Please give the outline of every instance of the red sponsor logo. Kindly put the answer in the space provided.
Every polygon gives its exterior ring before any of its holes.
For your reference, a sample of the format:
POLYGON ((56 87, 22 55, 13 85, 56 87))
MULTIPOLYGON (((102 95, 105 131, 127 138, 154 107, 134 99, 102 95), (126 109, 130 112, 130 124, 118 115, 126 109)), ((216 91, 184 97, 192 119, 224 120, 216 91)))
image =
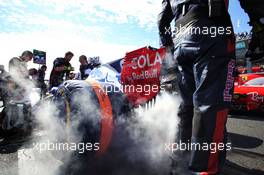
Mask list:
POLYGON ((162 63, 162 61, 165 57, 165 49, 163 48, 155 50, 146 47, 127 53, 125 57, 122 71, 121 76, 121 82, 124 87, 130 87, 124 89, 124 93, 125 93, 132 104, 137 105, 144 103, 150 100, 158 94, 160 87, 160 70, 162 63), (142 91, 137 90, 132 92, 131 89, 138 89, 139 87, 142 88, 142 91), (147 86, 148 92, 145 92, 147 86), (157 88, 155 88, 158 87, 158 91, 157 88))
POLYGON ((231 89, 233 88, 234 84, 234 80, 233 73, 235 66, 235 60, 232 59, 229 63, 228 66, 228 70, 226 83, 224 93, 224 101, 229 102, 233 101, 232 100, 232 94, 231 89))

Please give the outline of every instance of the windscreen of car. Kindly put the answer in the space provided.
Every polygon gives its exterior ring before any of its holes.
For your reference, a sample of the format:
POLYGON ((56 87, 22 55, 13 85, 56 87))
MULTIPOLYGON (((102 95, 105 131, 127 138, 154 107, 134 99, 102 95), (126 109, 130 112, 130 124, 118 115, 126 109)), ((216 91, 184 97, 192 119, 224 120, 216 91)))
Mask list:
POLYGON ((264 84, 264 77, 259 77, 261 78, 257 78, 250 80, 243 85, 250 86, 248 85, 254 86, 258 86, 256 85, 263 86, 264 84))

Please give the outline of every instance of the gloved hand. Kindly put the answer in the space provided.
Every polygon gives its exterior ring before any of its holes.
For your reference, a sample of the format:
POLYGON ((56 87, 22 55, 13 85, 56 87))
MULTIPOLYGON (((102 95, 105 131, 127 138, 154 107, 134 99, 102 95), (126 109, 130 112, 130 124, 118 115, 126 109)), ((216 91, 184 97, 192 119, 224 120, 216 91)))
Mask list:
POLYGON ((172 46, 166 46, 166 53, 168 54, 172 54, 173 56, 174 50, 174 45, 170 45, 172 46))
POLYGON ((175 72, 172 70, 176 70, 177 68, 177 63, 175 59, 174 58, 174 46, 173 45, 165 47, 166 52, 165 54, 165 58, 162 64, 161 73, 161 75, 166 75, 172 72, 175 72))
POLYGON ((177 62, 175 58, 174 57, 174 45, 170 45, 172 46, 167 46, 166 49, 165 63, 166 67, 168 70, 173 69, 176 67, 177 67, 177 62))

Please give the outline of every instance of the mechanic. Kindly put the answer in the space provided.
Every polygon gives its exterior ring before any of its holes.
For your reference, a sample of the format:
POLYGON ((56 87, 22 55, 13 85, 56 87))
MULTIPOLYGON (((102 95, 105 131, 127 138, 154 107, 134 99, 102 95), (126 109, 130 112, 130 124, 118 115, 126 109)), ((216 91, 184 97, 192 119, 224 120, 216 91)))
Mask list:
POLYGON ((18 78, 29 78, 29 73, 27 68, 27 64, 26 63, 32 60, 33 56, 33 53, 30 51, 24 51, 20 57, 16 57, 12 58, 9 62, 9 72, 13 78, 17 77, 18 78))
POLYGON ((38 84, 38 70, 35 68, 31 68, 30 70, 29 68, 29 73, 31 81, 33 82, 36 87, 38 84))
POLYGON ((41 94, 44 95, 46 94, 47 88, 46 84, 45 83, 45 73, 47 69, 47 66, 46 65, 42 65, 38 71, 38 86, 41 90, 41 94))
POLYGON ((79 57, 80 67, 79 69, 81 74, 81 79, 84 80, 87 78, 88 78, 88 77, 90 73, 93 68, 92 64, 89 62, 88 61, 86 56, 84 55, 82 55, 79 57))
POLYGON ((8 94, 9 98, 14 98, 12 97, 19 98, 24 98, 25 93, 27 89, 31 86, 27 83, 31 82, 27 80, 29 80, 29 72, 27 68, 27 62, 31 61, 33 57, 33 53, 30 51, 24 51, 20 57, 13 57, 9 62, 9 71, 10 79, 9 88, 8 86, 9 91, 8 94))
POLYGON ((6 87, 8 80, 9 76, 4 67, 4 65, 0 65, 0 101, 3 101, 3 106, 5 105, 7 97, 7 91, 6 87))
MULTIPOLYGON (((206 143, 209 145, 215 143, 215 144, 226 143, 226 123, 228 111, 231 102, 233 89, 233 71, 235 64, 235 39, 231 20, 227 10, 228 8, 228 0, 162 0, 162 9, 158 19, 158 25, 161 43, 162 46, 166 47, 168 52, 174 49, 174 59, 176 60, 180 74, 179 85, 182 101, 178 113, 180 119, 179 130, 177 138, 183 143, 200 144, 206 143), (170 24, 175 18, 175 31, 173 39, 170 24), (210 29, 218 29, 216 35, 210 35, 210 29), (208 32, 198 32, 207 29, 208 32)), ((179 155, 181 159, 173 159, 171 174, 175 174, 180 162, 176 162, 188 159, 188 171, 191 173, 218 174, 223 166, 226 153, 225 149, 218 150, 214 153, 209 150, 198 149, 181 151, 179 155)))
POLYGON ((70 52, 65 53, 65 57, 63 58, 60 57, 55 59, 53 63, 53 68, 50 77, 50 83, 49 81, 50 86, 49 89, 52 89, 52 87, 58 87, 63 81, 69 79, 70 72, 74 70, 70 63, 71 60, 74 55, 73 53, 69 51, 70 52))

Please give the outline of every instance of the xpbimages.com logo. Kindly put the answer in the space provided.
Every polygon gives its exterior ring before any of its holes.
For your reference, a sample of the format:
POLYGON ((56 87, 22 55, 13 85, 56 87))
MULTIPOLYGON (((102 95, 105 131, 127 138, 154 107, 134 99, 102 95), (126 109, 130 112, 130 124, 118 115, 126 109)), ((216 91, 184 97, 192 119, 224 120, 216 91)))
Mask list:
POLYGON ((168 35, 180 36, 185 35, 208 35, 213 38, 219 35, 228 35, 232 34, 232 27, 217 26, 212 26, 210 27, 206 26, 200 27, 187 25, 183 26, 182 25, 181 23, 177 28, 176 26, 172 32, 172 27, 165 27, 165 33, 163 34, 168 35))
POLYGON ((165 143, 164 145, 165 151, 175 153, 173 152, 180 151, 195 151, 199 150, 204 151, 210 151, 211 153, 215 153, 218 151, 224 151, 222 150, 230 151, 231 149, 231 143, 196 143, 192 143, 190 142, 184 143, 180 141, 179 143, 165 143))
POLYGON ((78 153, 82 154, 87 151, 99 151, 100 149, 100 143, 84 143, 66 142, 54 142, 47 140, 48 141, 37 143, 33 143, 33 148, 41 153, 45 151, 78 151, 78 153))
POLYGON ((113 92, 117 93, 122 92, 128 94, 138 93, 143 94, 147 96, 153 93, 156 93, 165 91, 165 86, 164 84, 160 85, 152 85, 146 84, 144 85, 122 85, 118 87, 117 86, 109 85, 105 85, 104 88, 104 92, 107 93, 113 92))

